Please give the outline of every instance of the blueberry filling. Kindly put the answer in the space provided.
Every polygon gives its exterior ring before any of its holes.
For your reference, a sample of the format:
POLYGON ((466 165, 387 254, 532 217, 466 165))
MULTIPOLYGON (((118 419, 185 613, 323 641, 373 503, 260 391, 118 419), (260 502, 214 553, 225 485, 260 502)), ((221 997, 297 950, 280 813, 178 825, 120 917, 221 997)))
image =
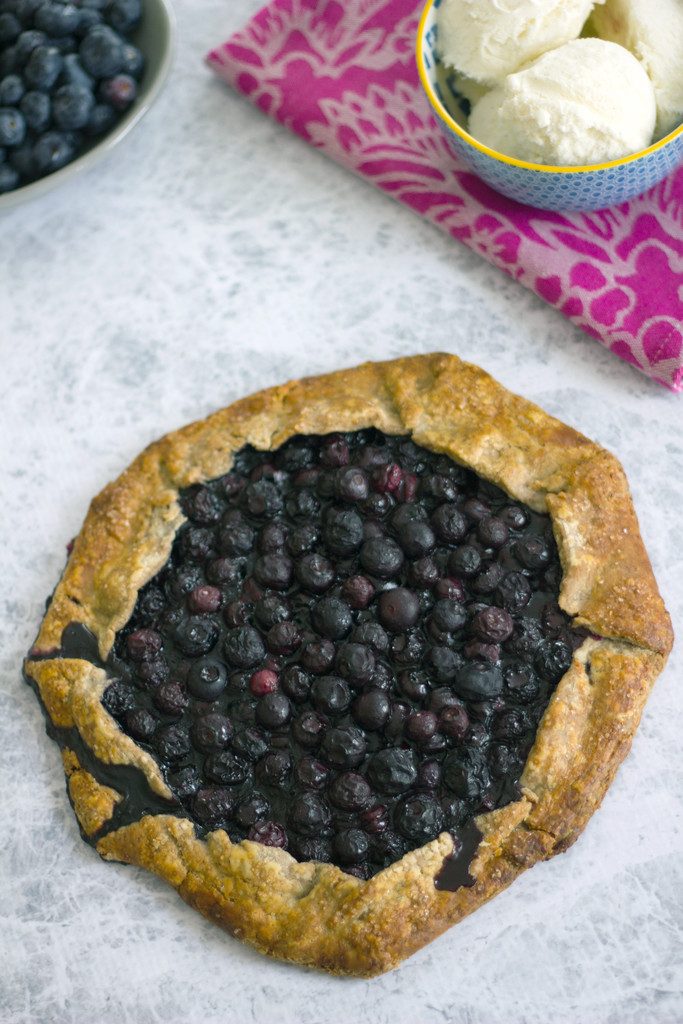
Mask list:
POLYGON ((102 701, 124 731, 153 755, 199 834, 220 826, 236 841, 248 839, 289 850, 297 859, 329 861, 365 879, 447 830, 462 836, 473 817, 517 798, 519 777, 550 696, 583 638, 558 606, 559 560, 549 518, 510 500, 504 492, 448 458, 422 449, 409 440, 368 430, 350 434, 293 438, 276 452, 240 451, 228 476, 184 490, 179 499, 187 520, 178 532, 167 565, 141 590, 131 621, 118 633, 108 668, 113 678, 102 701))

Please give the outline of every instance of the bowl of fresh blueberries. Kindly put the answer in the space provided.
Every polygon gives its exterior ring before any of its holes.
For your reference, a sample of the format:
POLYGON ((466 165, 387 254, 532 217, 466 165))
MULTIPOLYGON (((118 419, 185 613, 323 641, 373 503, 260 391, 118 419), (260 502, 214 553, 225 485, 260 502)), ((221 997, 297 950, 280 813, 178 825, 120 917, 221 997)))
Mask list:
POLYGON ((168 0, 0 0, 0 212, 41 194, 102 158, 140 121, 157 96, 169 72, 173 48, 174 20, 168 0))

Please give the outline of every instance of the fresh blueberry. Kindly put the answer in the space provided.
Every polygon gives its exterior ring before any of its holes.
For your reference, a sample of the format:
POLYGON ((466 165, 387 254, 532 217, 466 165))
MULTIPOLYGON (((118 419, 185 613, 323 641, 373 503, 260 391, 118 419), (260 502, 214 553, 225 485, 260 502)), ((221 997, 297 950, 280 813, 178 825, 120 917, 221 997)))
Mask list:
POLYGON ((19 110, 11 107, 0 107, 0 146, 13 147, 18 146, 23 142, 26 132, 26 123, 22 114, 19 110))
POLYGON ((86 72, 96 78, 111 78, 120 72, 124 62, 124 44, 119 35, 107 26, 95 26, 89 31, 80 44, 79 51, 81 62, 86 72))
POLYGON ((142 11, 141 0, 115 0, 107 7, 106 14, 107 20, 118 33, 127 34, 140 22, 142 11))
POLYGON ((49 45, 38 45, 31 52, 24 70, 24 79, 29 88, 45 91, 49 91, 55 83, 63 67, 63 57, 56 47, 49 45))
POLYGON ((119 74, 101 82, 99 90, 99 97, 101 101, 110 104, 115 110, 120 111, 126 110, 137 97, 137 84, 134 78, 127 74, 119 74))
POLYGON ((61 130, 77 130, 84 127, 88 122, 94 103, 92 91, 88 87, 80 85, 66 85, 59 88, 54 95, 52 107, 54 121, 61 130))
POLYGON ((34 15, 34 24, 37 29, 44 32, 51 37, 67 36, 73 34, 79 27, 81 16, 79 9, 71 3, 53 2, 42 3, 34 15))
MULTIPOLYGON (((78 37, 84 37, 93 28, 103 23, 103 17, 101 13, 93 8, 84 8, 80 10, 80 19, 78 24, 77 33, 78 37)), ((128 69, 124 65, 124 70, 128 69)))
POLYGON ((11 44, 17 39, 21 32, 21 24, 19 19, 12 13, 7 12, 0 14, 0 45, 11 44))
POLYGON ((7 76, 0 81, 0 107, 13 107, 18 105, 24 93, 25 89, 23 82, 19 75, 13 74, 7 76))
POLYGON ((60 81, 67 85, 74 85, 83 87, 92 91, 94 84, 94 80, 84 71, 77 53, 69 53, 64 56, 64 61, 60 81))
POLYGON ((0 79, 8 75, 20 70, 24 61, 20 61, 17 55, 17 45, 4 48, 0 48, 0 79))

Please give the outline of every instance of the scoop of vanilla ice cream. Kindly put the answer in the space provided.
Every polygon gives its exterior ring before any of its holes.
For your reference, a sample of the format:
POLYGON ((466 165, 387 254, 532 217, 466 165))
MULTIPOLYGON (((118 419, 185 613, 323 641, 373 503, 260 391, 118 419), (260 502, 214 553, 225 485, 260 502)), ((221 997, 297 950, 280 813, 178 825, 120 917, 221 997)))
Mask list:
POLYGON ((661 138, 683 122, 683 0, 607 0, 606 6, 595 10, 592 21, 593 28, 600 37, 621 44, 637 57, 653 82, 658 111, 656 135, 661 138))
POLYGON ((444 0, 438 11, 438 47, 442 62, 472 79, 487 85, 497 85, 506 76, 550 49, 555 48, 578 36, 594 5, 594 0, 444 0))
POLYGON ((503 84, 484 96, 473 108, 469 123, 470 134, 489 147, 510 156, 534 163, 570 166, 600 163, 634 153, 650 144, 655 124, 656 108, 653 86, 642 66, 628 50, 616 44, 599 39, 587 38, 575 40, 545 54, 525 69, 507 77, 503 84))

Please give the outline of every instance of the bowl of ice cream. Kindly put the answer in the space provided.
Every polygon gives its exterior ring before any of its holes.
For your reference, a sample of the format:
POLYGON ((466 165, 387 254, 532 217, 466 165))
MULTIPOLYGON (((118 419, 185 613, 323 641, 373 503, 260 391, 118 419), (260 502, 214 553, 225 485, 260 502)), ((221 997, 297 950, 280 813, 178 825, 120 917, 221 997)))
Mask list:
POLYGON ((606 6, 585 0, 427 0, 417 34, 417 64, 422 85, 442 131, 455 155, 493 188, 520 202, 554 211, 599 209, 629 200, 658 183, 683 162, 683 4, 678 0, 657 0, 674 21, 657 18, 654 34, 647 35, 649 23, 641 13, 653 0, 607 0, 606 6))

